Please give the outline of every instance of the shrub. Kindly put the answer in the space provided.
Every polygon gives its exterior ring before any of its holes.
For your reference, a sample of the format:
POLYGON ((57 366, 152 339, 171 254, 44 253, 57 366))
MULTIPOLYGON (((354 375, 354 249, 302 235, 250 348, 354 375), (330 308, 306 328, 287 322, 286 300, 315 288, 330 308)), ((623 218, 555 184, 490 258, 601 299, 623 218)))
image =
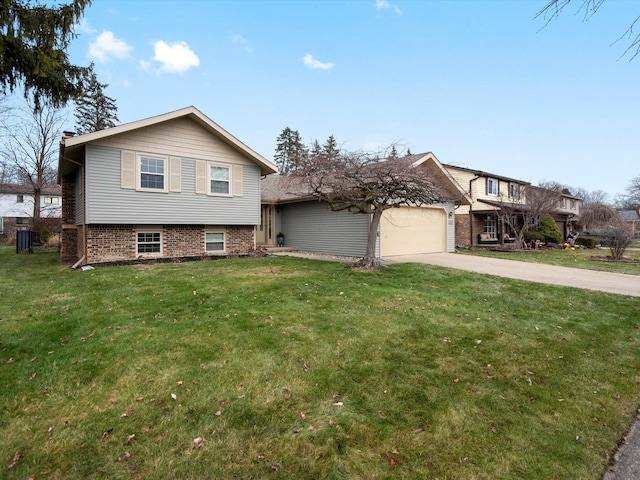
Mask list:
POLYGON ((536 231, 525 231, 524 234, 524 240, 527 242, 538 240, 542 242, 546 241, 545 240, 545 237, 540 232, 536 231))
POLYGON ((558 243, 562 242, 563 236, 558 227, 555 221, 552 217, 548 216, 544 216, 540 220, 538 228, 538 232, 543 235, 545 242, 550 243, 558 243))
POLYGON ((598 239, 597 237, 589 236, 580 236, 576 238, 575 243, 576 245, 580 245, 585 247, 591 249, 595 248, 598 243, 598 239))
POLYGON ((51 235, 49 229, 46 225, 42 227, 40 235, 40 240, 42 244, 47 243, 51 235))

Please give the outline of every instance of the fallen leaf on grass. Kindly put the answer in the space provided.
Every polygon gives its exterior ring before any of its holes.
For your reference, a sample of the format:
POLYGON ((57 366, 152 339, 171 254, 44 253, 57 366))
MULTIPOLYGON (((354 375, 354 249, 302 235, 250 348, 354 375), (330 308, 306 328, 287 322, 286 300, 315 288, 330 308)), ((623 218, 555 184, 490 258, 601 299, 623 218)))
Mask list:
POLYGON ((33 373, 30 377, 29 379, 30 381, 32 380, 36 377, 37 373, 33 373))
POLYGON ((123 418, 129 417, 133 415, 135 412, 136 411, 132 409, 123 413, 120 417, 123 418))
POLYGON ((194 448, 197 449, 201 448, 204 444, 205 442, 203 438, 199 437, 195 439, 194 440, 194 448))
POLYGON ((217 410, 219 411, 216 411, 214 415, 216 416, 220 416, 222 412, 220 411, 222 410, 217 410))
POLYGON ((128 435, 127 440, 128 443, 132 441, 135 437, 135 434, 130 434, 132 435, 128 435))
POLYGON ((16 452, 14 456, 12 461, 8 467, 8 469, 12 469, 15 465, 21 458, 21 454, 18 452, 16 452))
POLYGON ((171 393, 171 398, 175 400, 177 399, 177 396, 173 393, 171 393))

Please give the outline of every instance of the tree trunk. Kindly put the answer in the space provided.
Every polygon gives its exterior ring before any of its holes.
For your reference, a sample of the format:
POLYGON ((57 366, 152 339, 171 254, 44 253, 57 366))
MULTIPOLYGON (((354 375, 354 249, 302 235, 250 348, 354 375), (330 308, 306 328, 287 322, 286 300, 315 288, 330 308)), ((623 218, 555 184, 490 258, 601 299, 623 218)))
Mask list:
POLYGON ((375 256, 375 250, 380 222, 383 210, 379 209, 375 209, 372 216, 368 234, 366 253, 364 258, 352 265, 352 268, 366 270, 374 270, 380 268, 381 264, 379 259, 375 256))

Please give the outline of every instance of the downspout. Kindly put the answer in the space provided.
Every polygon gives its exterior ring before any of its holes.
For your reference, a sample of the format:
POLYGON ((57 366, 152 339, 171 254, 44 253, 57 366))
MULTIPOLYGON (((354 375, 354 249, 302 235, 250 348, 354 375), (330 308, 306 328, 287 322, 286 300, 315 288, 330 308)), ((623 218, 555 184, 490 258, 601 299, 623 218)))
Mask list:
POLYGON ((86 195, 84 187, 84 165, 63 155, 61 155, 62 160, 68 161, 79 166, 80 170, 80 176, 82 196, 83 201, 82 204, 82 225, 83 241, 82 246, 83 254, 79 261, 72 265, 71 269, 75 269, 86 261, 86 245, 87 241, 86 236, 86 195))

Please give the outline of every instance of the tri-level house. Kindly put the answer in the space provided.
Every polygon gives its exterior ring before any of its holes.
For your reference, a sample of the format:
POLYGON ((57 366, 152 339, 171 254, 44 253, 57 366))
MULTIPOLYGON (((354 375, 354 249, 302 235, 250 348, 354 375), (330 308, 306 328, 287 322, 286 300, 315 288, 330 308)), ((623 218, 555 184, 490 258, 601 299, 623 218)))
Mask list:
POLYGON ((255 247, 255 227, 260 224, 260 177, 277 172, 277 167, 226 131, 193 106, 187 108, 80 136, 67 136, 61 140, 58 173, 63 197, 61 257, 63 261, 80 265, 92 263, 128 261, 144 258, 203 257, 215 255, 243 255, 255 247))
POLYGON ((573 230, 573 225, 579 218, 580 198, 570 195, 533 186, 528 182, 478 170, 452 165, 444 165, 444 167, 469 195, 472 201, 469 205, 460 205, 456 210, 456 245, 469 247, 481 245, 502 244, 513 240, 513 233, 502 219, 506 212, 517 215, 529 208, 533 197, 539 197, 547 192, 553 197, 555 206, 551 213, 565 239, 573 230))
POLYGON ((27 185, 0 183, 0 238, 11 240, 15 239, 17 230, 27 230, 46 225, 52 233, 58 233, 60 226, 61 208, 62 198, 60 186, 46 186, 41 190, 39 202, 39 213, 41 225, 33 226, 35 196, 31 187, 27 185))

